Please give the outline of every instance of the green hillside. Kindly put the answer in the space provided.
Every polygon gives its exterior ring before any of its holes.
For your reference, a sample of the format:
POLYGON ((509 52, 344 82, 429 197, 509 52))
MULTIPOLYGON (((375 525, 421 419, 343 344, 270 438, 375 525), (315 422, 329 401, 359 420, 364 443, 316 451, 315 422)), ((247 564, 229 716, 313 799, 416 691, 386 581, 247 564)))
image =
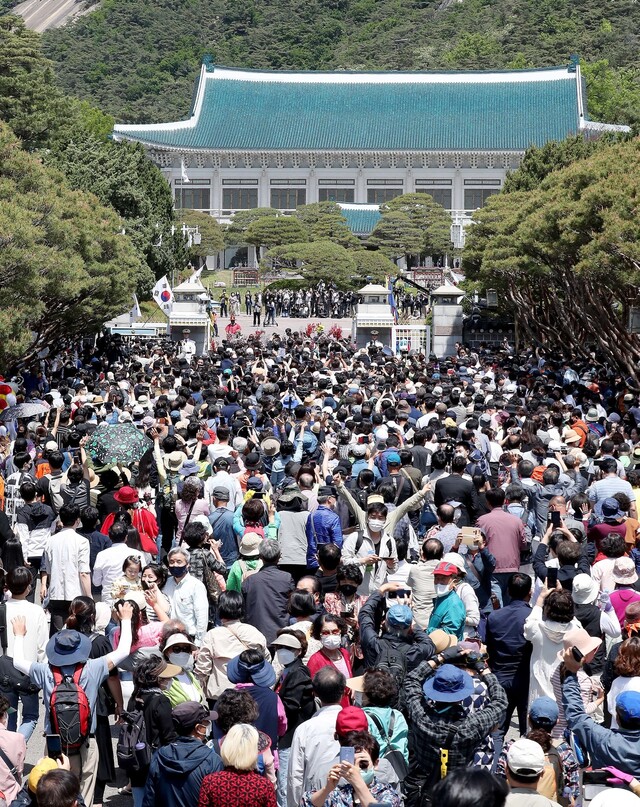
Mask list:
POLYGON ((104 0, 99 10, 80 18, 68 27, 44 34, 44 51, 54 62, 63 89, 90 101, 122 122, 142 122, 178 119, 188 115, 194 81, 203 53, 211 53, 216 63, 231 66, 284 69, 478 69, 549 66, 567 63, 571 53, 580 54, 589 87, 592 118, 633 124, 640 121, 640 3, 627 0, 462 0, 251 0, 104 0))

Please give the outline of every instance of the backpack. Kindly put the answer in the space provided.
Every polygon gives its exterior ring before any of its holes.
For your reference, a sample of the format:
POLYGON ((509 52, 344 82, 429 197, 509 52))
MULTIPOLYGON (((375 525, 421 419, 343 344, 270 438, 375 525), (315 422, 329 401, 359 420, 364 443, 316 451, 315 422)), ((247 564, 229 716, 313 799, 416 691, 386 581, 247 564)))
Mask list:
POLYGON ((259 567, 254 569, 250 569, 245 561, 240 560, 238 561, 241 571, 242 569, 242 575, 241 582, 244 582, 247 578, 256 573, 259 569, 259 567))
POLYGON ((203 572, 202 581, 206 588, 209 600, 216 603, 221 592, 220 585, 219 585, 215 574, 207 562, 206 554, 203 550, 203 572))
POLYGON ((170 510, 171 512, 175 512, 175 507, 178 496, 178 488, 177 486, 179 475, 168 475, 164 483, 161 484, 156 501, 157 506, 161 508, 170 510))
POLYGON ((392 767, 397 776, 401 786, 408 773, 408 764, 403 754, 397 749, 392 748, 391 741, 393 734, 395 722, 395 711, 392 709, 388 732, 385 730, 383 725, 378 716, 371 712, 367 712, 367 717, 373 721, 377 728, 380 735, 385 743, 386 750, 381 754, 382 758, 386 759, 392 767))
POLYGON ((396 681, 400 693, 407 671, 407 661, 406 656, 411 645, 406 642, 388 637, 382 637, 379 641, 381 648, 378 657, 374 666, 379 669, 383 669, 390 673, 396 681))
POLYGON ((79 682, 84 665, 78 664, 75 668, 72 676, 64 675, 59 667, 51 667, 54 680, 54 685, 50 700, 50 720, 53 733, 60 734, 63 751, 68 755, 77 755, 89 737, 91 725, 91 710, 87 696, 79 682))
POLYGON ((137 771, 150 765, 151 759, 151 753, 146 740, 146 726, 143 711, 121 712, 122 724, 119 731, 116 749, 118 765, 127 772, 137 771))
POLYGON ((553 744, 545 754, 545 766, 537 786, 537 792, 554 801, 558 801, 558 795, 562 795, 564 786, 563 781, 562 768, 559 753, 553 744))

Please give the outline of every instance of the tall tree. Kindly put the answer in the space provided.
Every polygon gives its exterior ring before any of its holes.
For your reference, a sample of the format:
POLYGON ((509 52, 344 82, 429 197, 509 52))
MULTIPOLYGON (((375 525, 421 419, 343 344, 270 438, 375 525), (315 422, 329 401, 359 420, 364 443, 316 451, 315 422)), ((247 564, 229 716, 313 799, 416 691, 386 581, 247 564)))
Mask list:
POLYGON ((387 277, 396 275, 398 270, 395 264, 379 250, 357 250, 352 253, 356 268, 355 270, 362 282, 366 282, 383 283, 387 277))
POLYGON ((268 251, 264 260, 269 263, 277 262, 280 266, 286 265, 293 269, 297 269, 308 282, 316 283, 322 281, 326 283, 333 283, 340 288, 351 288, 354 284, 354 273, 356 272, 355 253, 330 240, 307 243, 287 243, 274 247, 268 251))
POLYGON ((23 151, 7 126, 0 123, 0 273, 4 301, 0 311, 0 370, 6 371, 17 361, 30 358, 39 350, 65 338, 88 334, 100 328, 105 321, 130 308, 132 291, 149 285, 152 279, 149 271, 141 261, 129 237, 122 234, 122 221, 113 210, 102 205, 94 195, 70 190, 60 173, 44 166, 34 157, 23 151))
POLYGON ((640 381, 640 338, 627 330, 631 305, 639 305, 640 259, 640 141, 633 141, 601 147, 590 156, 550 173, 534 189, 496 195, 476 214, 466 242, 463 264, 468 277, 484 286, 498 289, 501 298, 516 317, 525 336, 552 349, 570 350, 587 358, 590 349, 597 349, 626 374, 640 381))
POLYGON ((443 207, 434 201, 433 197, 425 193, 407 193, 394 198, 380 207, 383 215, 392 212, 399 212, 405 214, 415 227, 419 229, 422 235, 421 253, 430 256, 440 256, 451 250, 451 216, 443 207))
POLYGON ((276 217, 280 215, 280 211, 273 208, 255 208, 246 210, 239 210, 234 213, 230 222, 225 229, 225 240, 228 245, 233 246, 245 243, 248 243, 245 238, 248 229, 253 222, 265 217, 276 217))
POLYGON ((411 257, 421 254, 424 241, 422 233, 419 228, 415 225, 406 213, 393 211, 384 214, 378 222, 368 239, 369 244, 380 248, 383 253, 391 258, 405 257, 409 266, 411 257))
POLYGON ((252 222, 246 230, 245 238, 248 243, 258 247, 264 247, 268 249, 275 246, 304 242, 308 240, 308 233, 306 229, 297 219, 292 216, 280 215, 276 217, 264 216, 252 222))
POLYGON ((190 250, 191 255, 198 258, 205 258, 209 255, 214 255, 225 247, 224 237, 222 229, 220 225, 215 218, 205 213, 194 210, 183 209, 179 211, 179 220, 190 227, 197 227, 200 234, 200 242, 197 244, 193 244, 190 250))

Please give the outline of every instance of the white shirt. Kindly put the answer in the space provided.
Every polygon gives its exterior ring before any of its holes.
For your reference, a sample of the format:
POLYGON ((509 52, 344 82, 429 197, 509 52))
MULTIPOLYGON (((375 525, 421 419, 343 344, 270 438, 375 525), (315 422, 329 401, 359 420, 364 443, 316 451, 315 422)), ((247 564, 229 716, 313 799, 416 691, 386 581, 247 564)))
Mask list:
POLYGON ((226 471, 221 470, 206 480, 204 488, 207 501, 211 506, 213 503, 212 493, 216 487, 224 487, 229 493, 230 498, 225 507, 234 513, 236 508, 243 503, 243 496, 241 486, 237 479, 226 471))
POLYGON ((187 633, 194 635, 196 644, 201 645, 207 630, 209 611, 209 603, 205 585, 195 577, 187 573, 179 582, 171 576, 162 591, 171 603, 171 617, 182 621, 185 625, 187 633))
MULTIPOLYGON (((25 616, 27 632, 23 642, 23 658, 29 662, 46 662, 45 650, 49 637, 49 629, 43 608, 26 600, 6 599, 6 613, 7 625, 11 625, 11 620, 18 616, 25 616)), ((7 649, 6 654, 13 658, 14 638, 13 630, 7 630, 7 649)))
POLYGON ((125 543, 117 543, 99 552, 96 558, 93 573, 93 584, 97 587, 102 586, 102 600, 111 606, 114 601, 111 595, 111 588, 115 580, 123 575, 123 565, 127 557, 138 556, 144 567, 144 557, 140 552, 131 548, 125 543))
POLYGON ((88 540, 69 527, 53 535, 42 557, 43 568, 49 577, 48 593, 49 599, 69 601, 84 594, 80 581, 80 574, 90 573, 90 545, 88 540))
POLYGON ((208 457, 211 464, 213 465, 216 459, 221 458, 229 458, 231 455, 231 451, 233 451, 233 447, 227 443, 213 443, 208 446, 208 457))
POLYGON ((323 707, 312 717, 303 723, 295 730, 290 751, 287 787, 287 800, 290 805, 298 805, 304 792, 320 790, 326 782, 326 773, 329 764, 339 752, 339 743, 334 737, 337 717, 342 707, 337 704, 323 707))

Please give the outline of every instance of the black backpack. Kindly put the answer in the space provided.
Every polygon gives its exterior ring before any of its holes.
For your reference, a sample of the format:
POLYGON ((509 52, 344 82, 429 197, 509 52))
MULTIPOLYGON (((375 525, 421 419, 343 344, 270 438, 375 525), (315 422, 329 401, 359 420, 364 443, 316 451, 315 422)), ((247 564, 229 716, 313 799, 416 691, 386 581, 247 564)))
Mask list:
POLYGON ((398 686, 398 691, 401 691, 407 672, 407 654, 411 645, 398 638, 382 637, 379 641, 381 648, 374 667, 385 670, 393 676, 398 686))
POLYGON ((397 776, 400 783, 401 787, 408 773, 408 764, 402 752, 391 747, 391 739, 393 735, 395 721, 395 711, 392 709, 388 732, 384 728, 382 723, 377 716, 372 712, 367 711, 367 715, 375 724, 385 744, 386 750, 380 755, 389 762, 397 776))
POLYGON ((116 748, 116 753, 119 767, 128 772, 138 771, 149 766, 151 761, 151 753, 147 741, 146 726, 143 711, 130 711, 121 713, 122 724, 120 728, 116 748))

